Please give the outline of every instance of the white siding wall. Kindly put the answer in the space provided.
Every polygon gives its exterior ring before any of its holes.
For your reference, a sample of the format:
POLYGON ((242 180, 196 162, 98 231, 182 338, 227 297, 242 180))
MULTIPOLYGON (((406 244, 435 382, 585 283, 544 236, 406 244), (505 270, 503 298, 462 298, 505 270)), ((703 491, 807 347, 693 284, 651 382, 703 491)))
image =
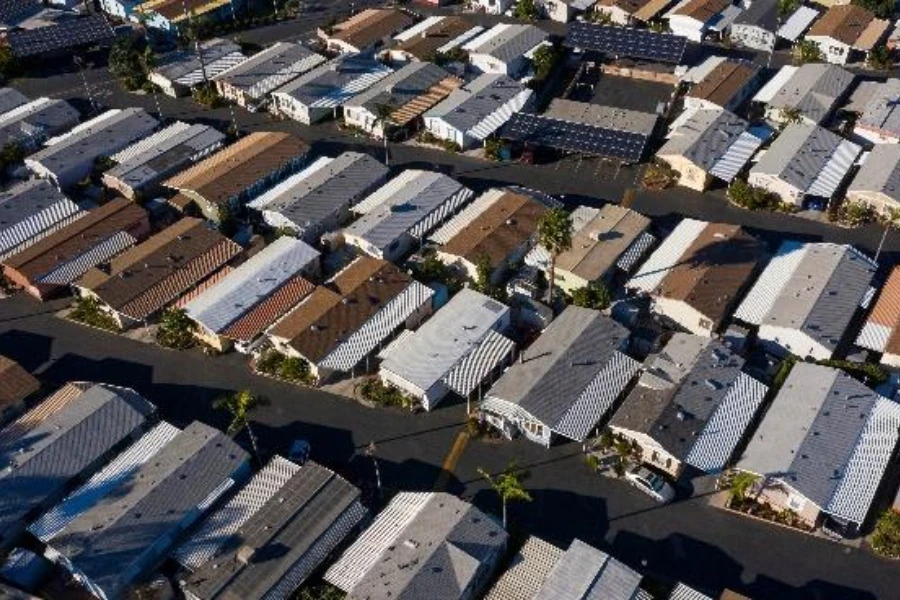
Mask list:
POLYGON ((827 62, 834 64, 839 64, 843 65, 848 63, 852 51, 851 47, 830 37, 820 36, 806 36, 806 40, 812 41, 818 45, 827 62))
POLYGON ((664 298, 653 298, 653 311, 670 319, 688 331, 696 335, 707 337, 712 336, 716 323, 710 323, 708 318, 703 315, 685 302, 681 301, 664 298))
POLYGON ((746 47, 766 52, 773 52, 776 41, 776 37, 774 33, 752 25, 745 25, 737 24, 731 26, 730 39, 734 42, 746 47))
POLYGON ((785 202, 792 203, 797 205, 801 205, 804 195, 802 191, 790 185, 779 178, 769 174, 751 173, 748 178, 748 181, 751 185, 763 188, 779 196, 785 202))
POLYGON ((796 329, 767 325, 762 325, 759 329, 758 335, 759 339, 769 353, 783 356, 790 353, 803 358, 810 356, 818 360, 832 359, 832 352, 802 332, 796 329))

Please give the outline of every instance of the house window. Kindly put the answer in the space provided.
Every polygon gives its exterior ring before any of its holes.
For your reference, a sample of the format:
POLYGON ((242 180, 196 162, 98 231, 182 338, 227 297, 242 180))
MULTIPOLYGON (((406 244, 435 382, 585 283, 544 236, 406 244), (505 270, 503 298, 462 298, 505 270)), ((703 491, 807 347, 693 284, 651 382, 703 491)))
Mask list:
POLYGON ((700 319, 699 322, 699 326, 704 329, 711 329, 712 325, 712 322, 708 319, 700 319))

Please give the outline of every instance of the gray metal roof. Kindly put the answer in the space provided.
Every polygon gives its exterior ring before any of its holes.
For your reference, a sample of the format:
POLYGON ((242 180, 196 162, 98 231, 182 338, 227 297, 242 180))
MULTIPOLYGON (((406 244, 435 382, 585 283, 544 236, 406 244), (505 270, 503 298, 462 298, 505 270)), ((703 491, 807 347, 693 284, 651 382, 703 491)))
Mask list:
POLYGON ((39 98, 0 115, 0 147, 13 142, 27 142, 31 140, 38 142, 48 137, 56 134, 78 123, 80 113, 66 101, 57 99, 39 98))
POLYGON ((627 329, 597 311, 570 306, 551 323, 551 324, 529 348, 520 354, 520 360, 505 372, 488 393, 488 397, 495 397, 517 405, 544 423, 553 426, 563 418, 581 394, 615 356, 629 334, 627 329))
POLYGON ((425 93, 433 86, 450 76, 445 70, 431 63, 418 61, 409 63, 382 79, 370 88, 347 102, 344 107, 362 107, 376 115, 379 105, 384 105, 399 109, 425 93))
POLYGON ((153 145, 145 148, 124 160, 108 171, 104 176, 116 179, 134 190, 139 190, 156 183, 222 145, 226 136, 214 128, 201 124, 189 124, 178 122, 155 134, 160 136, 153 145), (170 136, 163 134, 171 130, 170 136))
POLYGON ((891 78, 886 81, 866 88, 871 94, 862 112, 856 121, 856 125, 871 129, 889 133, 896 136, 900 136, 900 79, 891 78))
POLYGON ((881 192, 889 198, 900 203, 900 144, 876 144, 867 157, 849 186, 848 192, 881 192))
POLYGON ((854 74, 836 65, 820 63, 809 63, 801 66, 787 82, 778 91, 768 105, 777 108, 796 108, 805 116, 817 123, 824 121, 836 107, 837 103, 847 94, 854 80, 854 74))
POLYGON ((29 102, 29 98, 14 88, 4 87, 0 89, 0 113, 5 113, 19 106, 29 102))
POLYGON ((18 184, 0 193, 0 253, 7 251, 13 242, 18 243, 24 240, 7 240, 8 236, 14 233, 11 230, 31 220, 45 211, 49 211, 48 218, 33 222, 28 228, 30 234, 34 235, 53 224, 56 216, 63 218, 80 210, 75 204, 45 180, 35 179, 18 184), (56 209, 52 209, 56 205, 60 206, 56 209))
POLYGON ((675 155, 684 157, 708 172, 747 129, 748 122, 728 111, 703 109, 694 112, 682 125, 675 130, 670 138, 656 154, 660 156, 675 155))
POLYGON ((616 131, 641 134, 647 136, 652 135, 658 120, 658 115, 640 111, 557 98, 551 101, 543 116, 550 118, 573 122, 616 131))
POLYGON ((733 22, 734 25, 752 25, 766 30, 775 33, 779 26, 778 9, 778 4, 769 0, 754 0, 746 9, 741 12, 733 22))
POLYGON ((254 98, 261 98, 267 93, 299 76, 326 60, 325 58, 311 51, 303 45, 286 42, 278 42, 215 77, 216 81, 222 81, 246 92, 254 98))
POLYGON ((63 555, 76 571, 84 575, 91 586, 102 591, 106 597, 118 597, 131 581, 153 568, 175 542, 180 531, 191 523, 211 501, 225 490, 231 478, 245 468, 249 456, 225 434, 199 422, 194 422, 181 432, 119 487, 69 524, 51 543, 52 547, 63 555))
POLYGON ((532 25, 520 24, 499 24, 465 45, 470 49, 470 54, 484 54, 502 62, 507 63, 519 58, 549 37, 548 33, 532 25))
POLYGON ((332 216, 348 208, 367 194, 387 176, 388 168, 378 161, 366 154, 354 152, 345 152, 326 163, 323 167, 311 172, 301 171, 252 202, 253 207, 263 211, 277 213, 294 224, 301 234, 308 228, 318 225, 332 216))
POLYGON ((331 471, 313 462, 307 462, 233 535, 228 538, 214 556, 184 581, 184 587, 192 596, 205 600, 233 598, 286 598, 325 558, 346 536, 366 513, 359 502, 360 493, 358 489, 331 471))
POLYGON ((829 163, 838 148, 845 140, 832 132, 816 125, 796 123, 785 128, 750 172, 774 175, 791 185, 802 191, 808 190, 829 163))
POLYGON ((520 83, 504 75, 486 73, 455 90, 444 100, 424 114, 425 118, 440 118, 459 131, 468 132, 501 106, 509 101, 525 89, 520 83))
POLYGON ((239 45, 229 39, 213 38, 199 43, 199 52, 203 59, 202 63, 193 43, 188 49, 175 51, 161 56, 157 65, 153 69, 153 73, 165 79, 172 81, 199 70, 204 66, 208 68, 210 64, 231 54, 238 53, 242 50, 239 45))
POLYGON ((305 105, 312 106, 323 102, 329 106, 339 106, 392 72, 390 68, 371 58, 361 55, 352 54, 339 57, 317 67, 277 89, 273 93, 284 94, 305 105))
POLYGON ((533 600, 634 600, 640 590, 639 586, 642 576, 617 560, 578 539, 574 539, 567 550, 558 560, 533 600))
POLYGON ((138 430, 156 408, 133 390, 101 384, 93 384, 62 408, 36 422, 28 422, 28 415, 8 426, 7 430, 20 432, 0 448, 0 487, 4 491, 0 496, 0 536, 4 535, 7 529, 14 527, 30 512, 39 508, 47 499, 59 494, 72 479, 92 468, 109 452, 138 430))

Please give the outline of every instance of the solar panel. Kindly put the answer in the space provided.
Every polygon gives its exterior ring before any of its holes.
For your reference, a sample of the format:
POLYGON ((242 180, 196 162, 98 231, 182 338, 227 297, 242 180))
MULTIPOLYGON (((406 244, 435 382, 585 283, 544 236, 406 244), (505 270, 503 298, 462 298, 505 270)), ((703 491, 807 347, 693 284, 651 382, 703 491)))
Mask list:
POLYGON ((8 42, 15 56, 21 58, 54 52, 85 45, 109 41, 113 39, 115 35, 111 27, 104 17, 100 15, 91 15, 84 17, 62 21, 53 25, 27 30, 12 31, 8 35, 8 42))
POLYGON ((513 115, 501 131, 502 138, 519 141, 562 150, 617 158, 627 162, 638 162, 642 158, 648 137, 641 134, 614 130, 582 123, 569 122, 526 113, 518 113, 513 115))
POLYGON ((568 25, 567 44, 572 47, 599 52, 609 55, 676 64, 680 63, 686 47, 687 39, 681 36, 665 33, 657 33, 650 30, 598 25, 589 23, 573 22, 568 25))

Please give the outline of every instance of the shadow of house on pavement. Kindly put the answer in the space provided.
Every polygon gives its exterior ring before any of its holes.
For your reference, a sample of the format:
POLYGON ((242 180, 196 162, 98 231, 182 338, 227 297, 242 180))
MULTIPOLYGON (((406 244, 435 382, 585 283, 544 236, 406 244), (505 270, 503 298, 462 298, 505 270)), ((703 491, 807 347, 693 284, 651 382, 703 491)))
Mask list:
POLYGON ((53 339, 49 337, 20 330, 12 330, 0 334, 0 354, 17 362, 29 372, 33 372, 48 361, 51 357, 53 339))

